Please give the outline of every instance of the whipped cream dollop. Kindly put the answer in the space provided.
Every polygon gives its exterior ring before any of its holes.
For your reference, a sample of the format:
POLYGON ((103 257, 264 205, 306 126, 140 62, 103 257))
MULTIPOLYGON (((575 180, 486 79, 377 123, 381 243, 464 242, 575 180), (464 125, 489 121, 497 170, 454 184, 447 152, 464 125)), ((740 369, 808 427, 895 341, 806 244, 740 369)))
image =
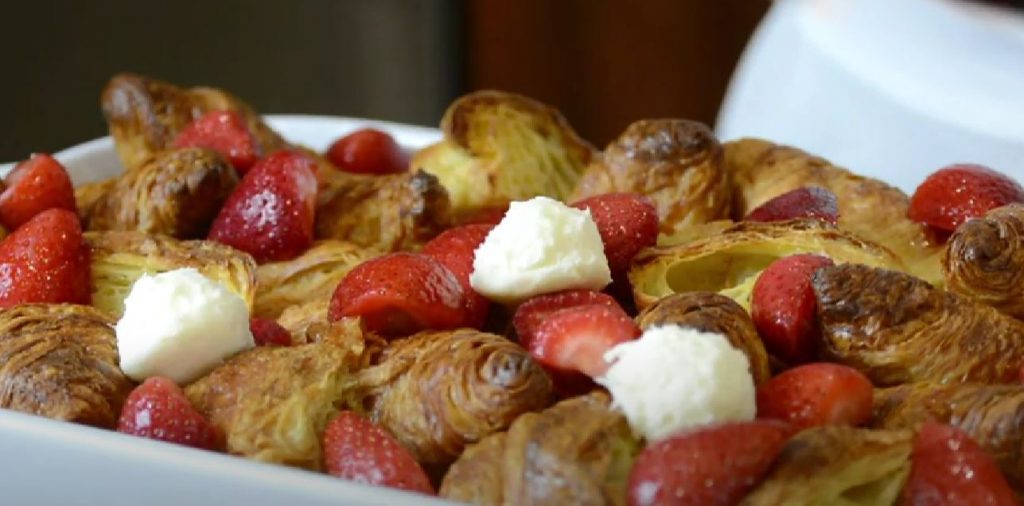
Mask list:
POLYGON ((635 433, 651 441, 657 441, 682 430, 714 423, 752 420, 756 413, 755 386, 746 354, 731 345, 723 335, 675 325, 649 327, 637 340, 618 344, 603 356, 611 365, 603 376, 596 378, 597 382, 607 388, 613 397, 613 406, 623 412, 635 433))
POLYGON ((144 275, 136 281, 124 302, 125 311, 115 328, 121 368, 127 376, 139 382, 150 376, 166 376, 180 385, 186 384, 208 372, 230 356, 255 345, 250 330, 247 304, 240 296, 223 285, 204 276, 192 268, 184 268, 154 275, 144 275))
POLYGON ((516 303, 536 295, 572 288, 583 288, 599 290, 611 282, 611 275, 599 232, 588 210, 575 209, 549 197, 536 197, 526 201, 512 202, 503 219, 489 234, 476 251, 470 282, 475 290, 490 299, 505 303, 516 303))

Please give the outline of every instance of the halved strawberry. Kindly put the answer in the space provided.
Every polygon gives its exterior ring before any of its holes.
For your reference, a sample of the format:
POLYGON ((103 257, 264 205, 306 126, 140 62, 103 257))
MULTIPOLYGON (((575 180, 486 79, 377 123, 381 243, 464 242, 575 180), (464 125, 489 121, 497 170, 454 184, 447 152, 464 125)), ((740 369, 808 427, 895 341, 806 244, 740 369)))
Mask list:
POLYGON ((528 350, 537 362, 551 372, 557 391, 571 395, 580 384, 580 373, 592 378, 602 375, 610 365, 603 358, 605 353, 617 344, 637 339, 641 332, 634 322, 619 309, 613 309, 601 303, 594 303, 569 307, 552 312, 536 327, 534 337, 530 340, 528 350))
POLYGON ((995 462, 971 437, 958 428, 933 422, 926 422, 920 428, 913 451, 911 472, 903 491, 903 504, 910 506, 972 506, 976 505, 1009 506, 1020 504, 995 462))
POLYGON ((731 506, 739 503, 742 498, 759 483, 768 470, 792 432, 784 423, 763 420, 713 426, 667 438, 650 445, 639 454, 630 475, 628 487, 628 505, 633 506, 673 505, 678 506, 731 506))
POLYGON ((344 411, 328 423, 323 435, 323 452, 326 471, 330 475, 357 482, 400 489, 432 495, 434 491, 424 471, 411 455, 392 435, 365 418, 351 411, 344 411))
POLYGON ((292 343, 292 338, 289 332, 274 320, 257 317, 250 318, 250 330, 257 346, 290 346, 292 343))
POLYGON ((212 225, 208 238, 251 254, 257 262, 288 260, 304 252, 313 243, 314 212, 317 190, 317 180, 315 174, 315 161, 299 151, 278 151, 258 162, 242 179, 226 201, 212 225))
POLYGON ((802 254, 782 258, 769 265, 756 280, 752 293, 751 314, 753 322, 769 353, 791 365, 813 360, 815 354, 820 333, 816 321, 816 301, 811 284, 811 277, 819 268, 834 265, 831 259, 818 255, 802 254))
POLYGON ((798 429, 829 424, 861 425, 871 420, 873 405, 873 386, 867 377, 855 369, 842 365, 830 363, 811 363, 784 371, 757 388, 757 407, 758 417, 785 420, 798 429))
POLYGON ((528 350, 535 335, 538 326, 546 320, 552 313, 566 308, 584 305, 601 305, 618 312, 624 316, 629 317, 613 297, 604 293, 583 289, 573 289, 537 296, 530 299, 518 306, 513 317, 513 323, 519 343, 528 350))
POLYGON ((221 446, 222 437, 219 431, 194 408, 180 388, 170 379, 162 377, 150 377, 132 391, 127 398, 122 408, 117 428, 118 432, 204 449, 215 450, 221 446))
POLYGON ((827 189, 819 187, 803 187, 781 194, 764 203, 749 213, 743 220, 750 221, 767 222, 782 221, 800 218, 813 218, 833 224, 837 224, 838 216, 838 200, 835 194, 827 189))
POLYGON ((475 251, 494 227, 493 225, 475 224, 452 228, 442 233, 424 245, 422 253, 432 256, 446 266, 456 275, 466 295, 468 325, 478 329, 482 327, 487 317, 490 301, 475 291, 470 282, 475 256, 475 251))
POLYGON ((324 155, 330 162, 343 171, 356 173, 381 175, 402 172, 406 170, 406 160, 400 148, 392 136, 385 132, 371 128, 365 128, 351 133, 335 141, 324 155))
POLYGON ((7 175, 4 181, 6 188, 0 195, 0 223, 9 230, 14 230, 36 215, 48 209, 59 208, 77 213, 73 185, 64 167, 48 154, 33 154, 29 159, 21 162, 7 175))
POLYGON ((945 167, 928 176, 916 190, 911 199, 908 215, 910 219, 927 224, 937 229, 951 232, 968 219, 982 216, 989 210, 1012 203, 1024 202, 1024 188, 1011 178, 984 166, 968 164, 959 164, 945 167))
POLYGON ((217 152, 235 168, 239 175, 244 175, 261 157, 261 147, 240 114, 234 111, 210 111, 195 120, 184 128, 175 139, 174 146, 178 148, 195 147, 210 149, 217 152))
POLYGON ((392 337, 406 335, 425 329, 450 329, 466 325, 465 294, 455 274, 433 257, 422 254, 398 252, 371 259, 353 268, 337 286, 329 306, 329 318, 333 321, 346 317, 360 317, 366 329, 384 336, 392 337))
POLYGON ((632 193, 610 193, 587 198, 571 205, 576 208, 589 210, 601 236, 607 260, 613 276, 620 275, 628 270, 633 259, 639 251, 656 243, 659 229, 659 220, 656 208, 645 196, 632 193))
POLYGON ((75 213, 62 209, 50 209, 36 215, 0 243, 0 308, 25 303, 67 303, 90 304, 90 272, 89 249, 84 241, 78 217, 75 213))

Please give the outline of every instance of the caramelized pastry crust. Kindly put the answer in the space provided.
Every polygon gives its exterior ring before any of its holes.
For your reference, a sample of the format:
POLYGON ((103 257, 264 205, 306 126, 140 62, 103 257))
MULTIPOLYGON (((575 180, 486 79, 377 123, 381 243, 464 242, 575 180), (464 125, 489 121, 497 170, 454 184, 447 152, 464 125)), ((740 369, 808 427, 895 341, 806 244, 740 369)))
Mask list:
POLYGON ((970 220, 958 227, 948 241, 943 259, 945 278, 948 289, 990 306, 1019 319, 1024 319, 1024 205, 1013 204, 991 210, 983 218, 970 220))
POLYGON ((728 297, 716 293, 706 292, 685 292, 671 295, 662 299, 642 312, 637 318, 637 324, 642 330, 654 326, 673 324, 697 329, 706 332, 718 333, 727 337, 731 344, 745 353, 750 363, 751 372, 756 384, 760 384, 770 379, 771 372, 767 353, 750 317, 744 309, 728 297))
POLYGON ((439 493, 443 498, 480 505, 623 505, 626 501, 626 488, 633 459, 641 448, 622 415, 610 409, 608 395, 602 392, 594 392, 588 395, 565 400, 544 411, 520 416, 506 432, 494 434, 469 447, 444 478, 439 493))
POLYGON ((616 139, 588 167, 573 194, 572 200, 613 192, 632 192, 648 196, 657 208, 662 234, 669 234, 687 227, 729 217, 732 191, 727 171, 723 167, 722 147, 709 128, 702 123, 678 119, 640 120, 632 124, 616 139))
POLYGON ((921 280, 902 273, 858 265, 848 264, 820 269, 812 279, 822 332, 822 341, 819 347, 825 358, 853 366, 868 376, 876 386, 886 386, 921 381, 944 383, 978 382, 991 383, 1016 381, 1024 355, 1024 323, 1004 315, 989 307, 936 288, 921 280))
POLYGON ((384 349, 376 365, 362 371, 359 375, 360 384, 366 391, 365 399, 372 420, 386 428, 425 466, 434 470, 448 465, 460 455, 467 444, 475 443, 490 434, 506 429, 520 414, 545 408, 551 400, 551 380, 522 348, 502 337, 468 329, 439 332, 424 332, 392 342, 384 349))
POLYGON ((112 318, 91 307, 66 304, 30 304, 0 310, 0 407, 62 420, 114 429, 124 400, 134 385, 120 370, 112 318))

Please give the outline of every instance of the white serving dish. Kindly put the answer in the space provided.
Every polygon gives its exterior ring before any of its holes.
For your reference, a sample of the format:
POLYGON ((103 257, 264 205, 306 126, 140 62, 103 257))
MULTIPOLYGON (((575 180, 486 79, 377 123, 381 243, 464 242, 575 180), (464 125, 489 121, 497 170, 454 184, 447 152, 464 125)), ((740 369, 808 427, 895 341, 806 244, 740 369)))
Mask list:
MULTIPOLYGON (((103 430, 0 409, 0 505, 172 506, 204 504, 258 506, 291 505, 374 505, 387 506, 452 504, 425 496, 356 484, 325 475, 152 441, 103 430)), ((337 137, 363 126, 373 126, 391 133, 404 148, 412 150, 426 145, 442 137, 436 129, 349 118, 291 115, 266 116, 268 123, 288 139, 322 151, 337 137)), ((54 154, 67 168, 76 184, 111 177, 122 170, 110 137, 84 143, 54 154)), ((3 164, 0 170, 8 170, 12 164, 3 164)))

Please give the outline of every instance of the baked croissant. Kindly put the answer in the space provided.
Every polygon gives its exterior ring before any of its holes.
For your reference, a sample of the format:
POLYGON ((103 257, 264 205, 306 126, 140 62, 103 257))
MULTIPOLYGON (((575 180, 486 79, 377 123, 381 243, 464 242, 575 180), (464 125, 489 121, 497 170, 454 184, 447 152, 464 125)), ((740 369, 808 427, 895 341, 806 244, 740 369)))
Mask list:
POLYGON ((442 469, 456 459, 467 445, 478 441, 490 434, 506 429, 520 414, 545 408, 551 400, 551 380, 524 349, 502 337, 469 329, 451 331, 424 332, 389 343, 374 366, 359 372, 359 381, 371 419, 391 432, 429 472, 442 469))
POLYGON ((781 194, 801 187, 816 186, 829 189, 838 197, 839 227, 889 249, 899 256, 908 272, 933 284, 942 284, 942 277, 939 259, 942 251, 937 237, 924 226, 908 219, 909 198, 901 191, 878 180, 856 175, 823 159, 811 155, 797 149, 757 139, 744 139, 724 144, 725 165, 729 171, 734 186, 733 217, 739 219, 766 201, 781 194))
POLYGON ((573 193, 573 200, 613 192, 632 192, 648 196, 657 208, 662 234, 669 234, 687 227, 729 217, 732 191, 727 172, 723 167, 722 147, 712 132, 702 123, 678 119, 640 120, 632 124, 590 164, 573 193))
POLYGON ((317 242, 303 254, 291 260, 261 264, 256 270, 256 287, 254 307, 255 315, 266 318, 277 318, 286 308, 311 300, 330 298, 341 279, 355 266, 379 254, 376 250, 340 241, 326 240, 317 242))
POLYGON ((254 260, 246 253, 212 241, 180 241, 164 236, 132 232, 107 231, 103 232, 85 232, 85 239, 91 250, 92 305, 118 318, 124 311, 123 301, 130 291, 133 283, 144 274, 154 274, 186 267, 194 268, 207 277, 221 283, 242 297, 250 308, 253 303, 256 267, 254 260))
POLYGON ((627 482, 634 457, 641 448, 623 415, 610 409, 608 394, 596 391, 590 394, 565 400, 542 412, 525 414, 516 419, 507 432, 494 434, 467 448, 463 455, 452 466, 443 480, 439 493, 443 498, 479 505, 625 505, 627 482))
POLYGON ((850 365, 867 375, 877 387, 922 381, 945 383, 979 382, 992 383, 1016 381, 1024 355, 1024 323, 1004 315, 992 308, 939 289, 921 280, 903 273, 860 265, 848 264, 820 269, 812 278, 822 336, 819 348, 824 358, 850 365))
POLYGON ((761 223, 757 222, 740 222, 714 235, 703 237, 681 245, 650 248, 641 251, 635 258, 628 274, 638 308, 644 309, 663 297, 676 293, 691 291, 705 291, 718 292, 730 297, 745 308, 749 308, 752 288, 760 272, 777 259, 798 253, 815 253, 830 257, 838 263, 851 262, 898 269, 902 267, 899 259, 886 249, 816 220, 796 220, 788 222, 761 223))
POLYGON ((75 197, 77 210, 82 223, 87 227, 96 206, 99 202, 105 198, 108 192, 112 190, 118 181, 117 177, 83 184, 75 187, 75 197))
POLYGON ((458 221, 481 211, 505 207, 511 200, 523 200, 542 195, 564 200, 569 196, 593 153, 593 148, 578 136, 558 110, 521 95, 497 91, 477 91, 459 98, 448 107, 440 125, 444 135, 443 140, 416 153, 409 167, 435 175, 450 195, 453 214, 458 221))
POLYGON ((745 310, 730 298, 716 293, 706 292, 684 292, 665 297, 643 311, 636 319, 638 325, 642 330, 654 326, 674 324, 697 329, 706 332, 718 333, 726 336, 731 344, 745 353, 749 361, 752 375, 756 384, 760 384, 770 379, 771 373, 768 355, 749 315, 745 310))
POLYGON ((226 436, 226 450, 230 453, 261 461, 277 463, 314 470, 323 469, 321 439, 326 424, 340 406, 349 404, 346 397, 354 383, 351 372, 360 366, 361 355, 331 343, 316 343, 286 347, 259 347, 237 354, 205 376, 187 386, 184 391, 192 404, 226 436))
POLYGON ((982 218, 970 220, 957 228, 948 241, 943 259, 943 263, 946 285, 948 289, 990 306, 1019 319, 1024 319, 1024 205, 1013 204, 991 210, 982 218))
POLYGON ((803 430, 787 442, 766 478, 740 504, 746 506, 804 505, 809 506, 887 506, 895 504, 910 472, 913 441, 913 431, 884 431, 861 429, 838 425, 826 425, 803 430))
POLYGON ((965 431, 992 457, 1012 485, 1019 490, 1024 489, 1024 385, 1006 385, 914 383, 875 391, 875 403, 874 426, 881 428, 915 428, 923 422, 932 421, 954 425, 965 431))
POLYGON ((134 386, 120 369, 113 324, 114 320, 92 307, 66 304, 28 304, 0 310, 0 407, 67 421, 108 428, 115 427, 124 400, 134 386))
POLYGON ((88 230, 132 230, 154 234, 162 234, 181 239, 205 238, 211 224, 239 180, 235 169, 215 152, 197 147, 157 152, 153 156, 130 168, 107 187, 103 182, 75 193, 90 198, 94 188, 108 189, 90 206, 88 201, 80 203, 88 230))

